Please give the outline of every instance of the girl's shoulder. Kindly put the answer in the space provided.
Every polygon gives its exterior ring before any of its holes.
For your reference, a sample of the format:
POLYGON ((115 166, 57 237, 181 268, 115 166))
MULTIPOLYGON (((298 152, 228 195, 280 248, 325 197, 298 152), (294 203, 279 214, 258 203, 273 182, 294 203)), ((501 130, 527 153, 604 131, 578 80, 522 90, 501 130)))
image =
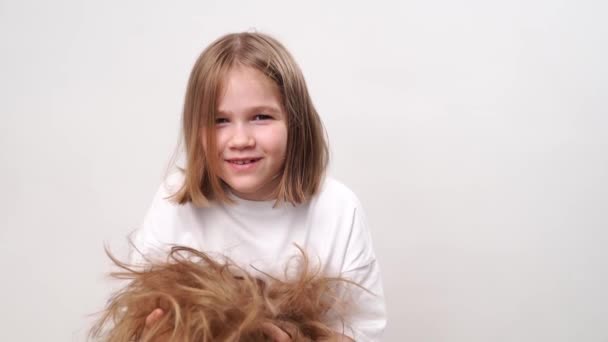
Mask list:
POLYGON ((178 169, 172 172, 167 175, 162 183, 161 189, 168 193, 170 195, 172 195, 179 190, 182 186, 185 180, 185 175, 184 171, 178 169))
POLYGON ((328 210, 347 210, 360 208, 361 204, 357 195, 346 185, 337 179, 328 176, 325 179, 317 195, 312 198, 311 203, 312 206, 325 208, 328 210))

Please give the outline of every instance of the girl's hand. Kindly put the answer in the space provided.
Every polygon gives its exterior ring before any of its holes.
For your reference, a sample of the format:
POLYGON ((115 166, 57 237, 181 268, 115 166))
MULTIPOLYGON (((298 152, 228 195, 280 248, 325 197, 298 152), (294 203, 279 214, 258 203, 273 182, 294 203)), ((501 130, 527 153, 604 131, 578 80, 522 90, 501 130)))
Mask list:
MULTIPOLYGON (((283 330, 277 326, 271 323, 264 323, 262 327, 265 333, 276 342, 288 342, 292 341, 291 337, 283 330)), ((356 342, 349 337, 339 333, 334 333, 334 335, 327 339, 322 340, 321 342, 356 342)))
POLYGON ((157 322, 164 315, 164 311, 159 308, 157 308, 151 312, 146 318, 145 323, 145 328, 149 328, 157 322))
POLYGON ((354 340, 349 337, 342 334, 336 332, 330 338, 326 339, 320 340, 320 342, 355 342, 354 340))
MULTIPOLYGON (((273 324, 268 322, 269 323, 264 323, 262 327, 265 333, 276 342, 291 342, 292 340, 289 334, 277 326, 273 324)), ((144 330, 143 335, 157 322, 161 319, 164 314, 163 310, 159 308, 154 310, 146 317, 144 330)), ((338 333, 327 341, 335 341, 346 342, 355 341, 348 337, 338 333)))
POLYGON ((164 314, 163 310, 159 308, 157 308, 154 310, 146 317, 145 324, 143 331, 142 336, 146 334, 152 326, 160 320, 164 314))
MULTIPOLYGON (((277 326, 271 323, 264 323, 262 327, 265 333, 276 342, 288 342, 292 341, 290 336, 284 331, 277 326)), ((158 308, 154 310, 146 317, 143 335, 145 335, 150 328, 157 322, 161 319, 164 314, 164 310, 158 308)))
POLYGON ((289 334, 288 334, 283 330, 274 324, 267 322, 268 323, 263 323, 262 328, 265 334, 269 337, 275 342, 288 342, 292 341, 292 340, 289 334))

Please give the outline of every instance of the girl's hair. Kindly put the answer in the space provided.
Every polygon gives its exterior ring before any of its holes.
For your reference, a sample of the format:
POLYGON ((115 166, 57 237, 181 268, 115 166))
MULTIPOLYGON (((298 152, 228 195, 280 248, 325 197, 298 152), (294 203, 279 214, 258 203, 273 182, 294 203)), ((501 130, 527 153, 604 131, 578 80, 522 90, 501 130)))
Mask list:
POLYGON ((347 285, 357 285, 345 279, 323 277, 310 268, 308 259, 302 250, 297 274, 282 281, 266 275, 269 280, 264 281, 249 274, 228 259, 221 262, 216 261, 204 253, 187 247, 173 247, 166 262, 153 262, 143 269, 120 262, 105 249, 108 255, 122 271, 111 273, 115 278, 129 280, 129 285, 113 295, 101 317, 91 330, 89 337, 109 342, 136 341, 169 341, 192 342, 219 341, 267 341, 264 325, 271 323, 288 333, 294 341, 314 341, 330 337, 334 334, 329 325, 343 320, 346 310, 345 291, 347 285), (164 311, 163 317, 144 333, 146 317, 157 307, 164 311))
POLYGON ((218 101, 223 91, 223 83, 230 69, 239 66, 254 68, 275 82, 280 91, 283 109, 286 111, 288 136, 285 160, 276 193, 277 203, 284 201, 294 204, 305 202, 318 191, 327 167, 329 155, 325 133, 321 120, 312 102, 302 73, 294 59, 283 45, 275 39, 267 35, 259 33, 244 32, 225 35, 218 39, 205 49, 197 60, 191 72, 187 88, 183 112, 183 132, 186 157, 184 184, 171 198, 176 202, 182 204, 190 202, 197 206, 205 206, 212 200, 231 202, 219 177, 219 161, 216 153, 215 124, 218 101), (202 145, 204 136, 206 148, 202 145))

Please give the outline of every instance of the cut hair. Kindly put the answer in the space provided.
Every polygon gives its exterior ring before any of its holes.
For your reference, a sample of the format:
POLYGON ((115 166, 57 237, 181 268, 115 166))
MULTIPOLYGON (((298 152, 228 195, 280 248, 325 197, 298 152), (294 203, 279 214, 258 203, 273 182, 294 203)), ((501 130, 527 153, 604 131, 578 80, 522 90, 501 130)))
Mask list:
POLYGON ((120 270, 111 274, 115 278, 129 281, 128 285, 113 295, 90 332, 89 337, 95 340, 114 342, 136 341, 140 342, 157 341, 201 342, 214 341, 270 341, 263 326, 270 323, 286 332, 293 341, 318 341, 332 336, 337 322, 344 330, 346 313, 350 305, 346 297, 348 287, 357 285, 350 281, 337 277, 325 277, 310 266, 309 260, 301 248, 296 276, 288 276, 288 268, 285 272, 286 280, 280 280, 257 270, 265 279, 253 276, 226 257, 219 261, 207 254, 188 247, 177 246, 172 248, 165 262, 156 262, 142 266, 129 265, 118 260, 106 249, 106 253, 120 270), (160 320, 144 331, 146 317, 157 308, 161 308, 165 312, 160 320))
POLYGON ((180 204, 191 202, 198 207, 208 206, 211 199, 227 203, 233 202, 226 192, 225 185, 219 176, 219 159, 216 152, 215 125, 217 106, 224 87, 226 76, 232 68, 242 66, 256 69, 274 82, 280 91, 282 106, 286 114, 287 124, 287 138, 286 155, 279 184, 275 193, 277 203, 289 202, 294 205, 305 202, 318 192, 327 168, 329 155, 326 133, 309 94, 303 74, 292 56, 280 42, 266 34, 251 32, 227 34, 210 44, 197 59, 190 74, 185 97, 182 120, 182 128, 185 157, 183 168, 185 176, 184 182, 170 199, 180 204))

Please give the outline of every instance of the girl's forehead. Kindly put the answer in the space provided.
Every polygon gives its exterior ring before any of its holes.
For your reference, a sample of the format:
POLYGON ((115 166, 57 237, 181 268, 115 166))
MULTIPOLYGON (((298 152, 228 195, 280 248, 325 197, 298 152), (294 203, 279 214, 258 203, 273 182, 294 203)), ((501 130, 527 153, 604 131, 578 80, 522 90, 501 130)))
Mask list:
POLYGON ((275 82, 259 70, 249 67, 236 67, 229 70, 226 74, 222 83, 221 91, 218 100, 218 112, 223 113, 232 113, 246 111, 263 108, 280 111, 281 107, 281 94, 279 88, 275 82))
POLYGON ((228 69, 225 73, 222 78, 222 83, 225 87, 232 86, 240 84, 245 84, 257 86, 262 87, 278 88, 278 85, 269 77, 260 70, 249 66, 237 65, 228 69))

